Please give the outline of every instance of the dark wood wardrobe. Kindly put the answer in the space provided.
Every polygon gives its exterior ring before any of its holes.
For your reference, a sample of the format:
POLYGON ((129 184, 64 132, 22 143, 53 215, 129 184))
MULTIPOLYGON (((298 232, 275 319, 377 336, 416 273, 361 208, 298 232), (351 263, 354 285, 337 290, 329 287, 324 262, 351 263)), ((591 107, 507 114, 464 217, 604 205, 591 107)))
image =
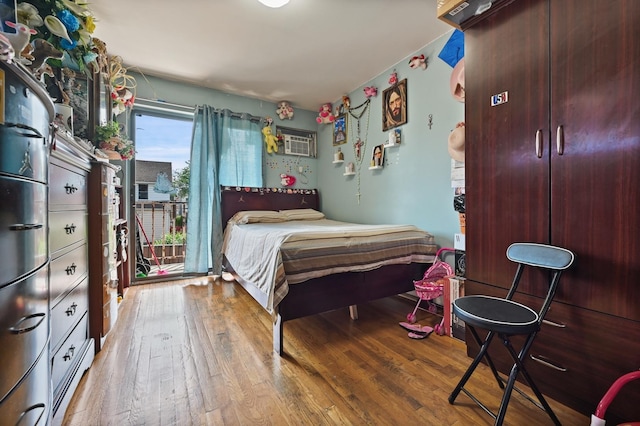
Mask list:
MULTIPOLYGON (((559 245, 574 251, 577 260, 572 269, 564 274, 555 301, 526 363, 544 394, 589 415, 613 381, 623 374, 640 369, 640 137, 640 2, 633 0, 517 0, 506 5, 465 30, 466 118, 466 235, 467 293, 505 295, 516 268, 504 256, 508 245, 519 240, 559 245)), ((640 420, 640 382, 625 386, 607 412, 612 419, 640 420)), ((517 299, 539 306, 547 277, 528 275, 517 299)), ((503 370, 511 367, 500 346, 491 351, 503 370)), ((473 343, 468 341, 470 354, 475 350, 473 343)))

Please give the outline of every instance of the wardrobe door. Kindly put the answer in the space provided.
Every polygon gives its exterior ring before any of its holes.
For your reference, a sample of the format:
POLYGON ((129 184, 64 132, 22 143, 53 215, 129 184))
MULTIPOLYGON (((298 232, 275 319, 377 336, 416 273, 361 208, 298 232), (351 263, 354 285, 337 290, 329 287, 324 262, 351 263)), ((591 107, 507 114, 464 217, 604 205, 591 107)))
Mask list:
MULTIPOLYGON (((638 187, 640 180, 640 55, 640 2, 635 0, 605 1, 564 0, 551 2, 551 67, 552 77, 551 128, 554 140, 552 155, 552 221, 552 242, 576 251, 577 264, 563 278, 557 298, 586 308, 640 321, 640 286, 637 281, 640 267, 640 202, 638 187), (562 156, 556 146, 556 132, 560 138, 562 156)), ((470 218, 467 222, 470 229, 475 219, 470 218)))
MULTIPOLYGON (((467 279, 508 288, 515 271, 514 265, 506 259, 507 246, 516 241, 549 242, 549 100, 548 6, 545 0, 520 0, 505 7, 465 32, 465 45, 466 187, 467 236, 466 241, 467 279)), ((544 280, 527 280, 523 282, 522 291, 533 294, 540 294, 544 280)))

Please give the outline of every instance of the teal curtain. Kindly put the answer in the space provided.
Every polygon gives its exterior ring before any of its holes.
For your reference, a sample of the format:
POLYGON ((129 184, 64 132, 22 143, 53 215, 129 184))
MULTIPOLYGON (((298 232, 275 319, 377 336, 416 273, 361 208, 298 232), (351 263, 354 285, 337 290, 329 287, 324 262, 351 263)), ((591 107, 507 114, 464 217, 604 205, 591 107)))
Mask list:
POLYGON ((221 221, 220 185, 262 187, 262 144, 259 120, 246 114, 237 114, 227 110, 219 110, 206 105, 197 107, 194 119, 190 163, 190 179, 188 204, 185 273, 207 273, 210 269, 213 274, 221 274, 222 258, 221 252, 223 237, 223 229, 221 221))

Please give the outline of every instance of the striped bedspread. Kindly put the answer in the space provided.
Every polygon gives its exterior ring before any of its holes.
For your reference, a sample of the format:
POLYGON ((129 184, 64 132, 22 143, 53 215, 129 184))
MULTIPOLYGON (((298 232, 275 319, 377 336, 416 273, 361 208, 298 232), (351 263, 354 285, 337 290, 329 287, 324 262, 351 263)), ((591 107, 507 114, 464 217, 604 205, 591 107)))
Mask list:
POLYGON ((267 302, 265 308, 271 313, 288 292, 289 286, 311 279, 336 273, 373 270, 386 264, 433 263, 437 249, 432 235, 411 225, 362 225, 324 219, 320 220, 298 220, 279 223, 227 224, 223 252, 236 272, 245 280, 254 283, 261 292, 265 293, 267 302))

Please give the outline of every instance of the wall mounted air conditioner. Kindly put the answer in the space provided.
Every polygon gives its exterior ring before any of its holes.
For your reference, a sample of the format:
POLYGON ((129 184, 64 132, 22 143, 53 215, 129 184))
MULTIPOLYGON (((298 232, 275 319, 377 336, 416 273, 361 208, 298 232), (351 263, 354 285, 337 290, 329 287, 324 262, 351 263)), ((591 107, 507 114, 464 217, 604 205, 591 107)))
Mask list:
POLYGON ((459 29, 464 30, 502 7, 515 0, 437 0, 437 17, 441 20, 459 29))
POLYGON ((282 135, 284 143, 284 154, 311 157, 316 157, 317 154, 316 149, 316 133, 304 130, 294 129, 277 126, 276 133, 282 135))

